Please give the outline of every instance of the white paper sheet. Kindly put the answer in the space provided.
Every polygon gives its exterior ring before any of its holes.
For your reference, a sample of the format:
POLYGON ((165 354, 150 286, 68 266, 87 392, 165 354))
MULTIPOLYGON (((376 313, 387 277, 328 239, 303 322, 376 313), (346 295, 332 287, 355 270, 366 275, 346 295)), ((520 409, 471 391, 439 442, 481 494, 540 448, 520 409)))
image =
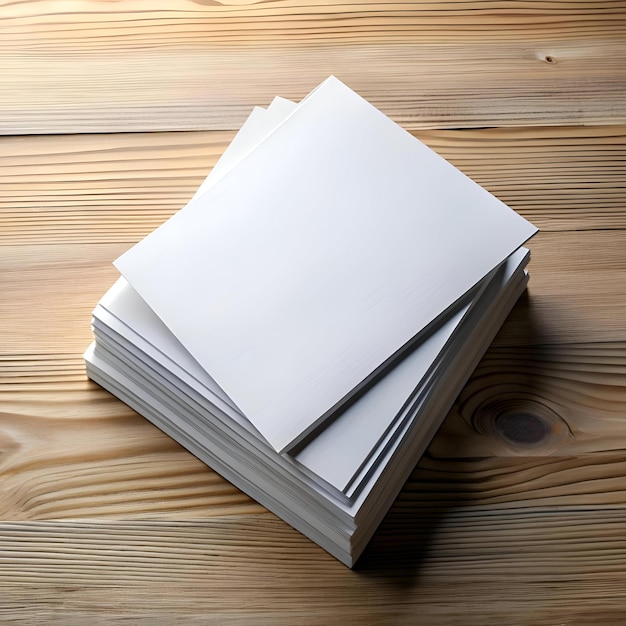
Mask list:
MULTIPOLYGON (((411 414, 412 406, 426 390, 425 382, 432 369, 438 372, 444 350, 456 352, 458 340, 451 341, 460 326, 464 328, 462 342, 466 340, 468 324, 462 323, 470 310, 469 303, 450 318, 435 332, 427 336, 420 346, 376 384, 357 402, 323 429, 294 456, 299 467, 317 480, 344 494, 355 493, 383 448, 382 441, 390 442, 401 421, 411 414)), ((111 330, 127 341, 127 349, 147 356, 159 365, 160 375, 167 377, 173 376, 199 393, 219 411, 256 436, 261 436, 235 409, 221 389, 195 361, 122 277, 101 300, 96 310, 94 324, 104 332, 111 330)), ((256 108, 202 185, 203 193, 236 163, 258 140, 292 111, 296 104, 277 98, 267 110, 256 108)), ((509 275, 522 260, 525 253, 521 252, 510 262, 509 275)), ((489 298, 496 297, 493 286, 488 286, 489 298)), ((481 303, 477 292, 471 306, 481 303)))
POLYGON ((278 452, 293 447, 369 378, 384 363, 537 230, 338 81, 328 79, 219 182, 115 262, 118 268, 182 343, 278 452))

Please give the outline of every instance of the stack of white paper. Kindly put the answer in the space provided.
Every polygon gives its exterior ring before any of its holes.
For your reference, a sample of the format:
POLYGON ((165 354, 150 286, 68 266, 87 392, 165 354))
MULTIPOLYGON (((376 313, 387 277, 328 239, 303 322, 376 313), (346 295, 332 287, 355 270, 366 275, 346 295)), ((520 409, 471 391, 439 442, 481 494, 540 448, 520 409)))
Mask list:
POLYGON ((123 275, 99 303, 92 316, 95 341, 85 355, 89 376, 118 396, 251 496, 351 567, 359 556, 465 382, 527 282, 528 251, 520 247, 537 229, 331 76, 298 105, 278 97, 267 110, 256 108, 189 204, 115 262, 123 275))

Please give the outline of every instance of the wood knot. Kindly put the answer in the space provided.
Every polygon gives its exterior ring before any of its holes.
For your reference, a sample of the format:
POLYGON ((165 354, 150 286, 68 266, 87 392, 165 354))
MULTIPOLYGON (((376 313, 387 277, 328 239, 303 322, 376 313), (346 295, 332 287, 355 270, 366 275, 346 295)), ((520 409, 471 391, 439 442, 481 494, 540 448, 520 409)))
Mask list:
POLYGON ((514 444, 536 444, 542 441, 550 432, 547 424, 540 418, 533 414, 516 412, 506 412, 497 416, 495 420, 495 428, 503 438, 514 444))
POLYGON ((511 451, 520 454, 548 454, 556 450, 570 433, 569 428, 562 418, 546 405, 534 399, 522 399, 508 396, 490 400, 476 408, 472 420, 474 429, 482 435, 498 441, 511 451))
POLYGON ((545 62, 550 64, 554 64, 556 63, 556 59, 552 56, 550 55, 546 55, 544 58, 545 62))

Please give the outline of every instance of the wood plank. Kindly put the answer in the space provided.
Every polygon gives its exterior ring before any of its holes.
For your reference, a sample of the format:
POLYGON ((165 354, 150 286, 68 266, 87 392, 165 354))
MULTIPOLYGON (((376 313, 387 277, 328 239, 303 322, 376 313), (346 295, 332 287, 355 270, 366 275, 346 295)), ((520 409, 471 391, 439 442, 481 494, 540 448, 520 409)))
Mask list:
POLYGON ((508 624, 616 624, 624 620, 626 571, 623 561, 625 511, 612 509, 579 510, 570 508, 495 513, 488 509, 455 509, 422 515, 417 511, 394 511, 385 522, 355 572, 349 571, 275 519, 254 517, 191 523, 145 522, 112 523, 90 522, 4 523, 0 525, 0 577, 3 618, 11 623, 113 624, 130 620, 134 623, 163 623, 324 624, 333 623, 339 615, 349 623, 508 624))
POLYGON ((275 94, 299 99, 330 73, 340 77, 402 124, 412 128, 448 128, 550 124, 592 124, 626 122, 626 13, 620 0, 536 3, 521 1, 492 0, 396 3, 368 1, 342 3, 283 0, 268 2, 194 2, 180 0, 148 9, 137 1, 104 4, 93 0, 72 4, 49 1, 8 3, 0 8, 0 73, 3 89, 0 95, 0 133, 10 134, 225 129, 237 128, 253 104, 267 104, 275 94))
POLYGON ((539 233, 528 244, 532 254, 529 269, 531 276, 527 297, 522 297, 494 341, 496 345, 513 346, 572 343, 620 342, 626 340, 624 321, 626 314, 626 260, 624 253, 626 230, 600 230, 596 231, 575 231, 560 233, 539 233))
POLYGON ((126 248, 118 244, 82 245, 50 245, 31 246, 0 246, 0 320, 0 353, 2 357, 18 355, 30 355, 39 358, 46 355, 80 355, 91 341, 90 320, 91 312, 106 289, 111 286, 119 275, 111 263, 126 248))
MULTIPOLYGON (((0 139, 0 243, 4 244, 117 242, 131 244, 142 238, 185 204, 231 140, 233 132, 217 132, 14 137, 0 139)), ((626 220, 626 126, 603 127, 498 129, 451 131, 420 131, 414 134, 545 231, 604 229, 624 228, 626 220)))
POLYGON ((528 456, 571 456, 596 451, 626 448, 626 427, 623 416, 626 399, 626 341, 567 345, 545 345, 506 347, 492 346, 468 382, 430 448, 430 452, 437 457, 528 456))
POLYGON ((2 358, 0 364, 2 385, 0 389, 0 448, 2 452, 0 463, 0 520, 121 517, 144 518, 173 516, 186 519, 265 511, 149 423, 86 377, 81 356, 77 354, 42 357, 2 358))
POLYGON ((3 191, 0 209, 0 239, 5 243, 54 243, 115 242, 134 243, 150 232, 187 202, 232 139, 234 132, 219 132, 205 133, 89 135, 1 138, 0 174, 3 191))

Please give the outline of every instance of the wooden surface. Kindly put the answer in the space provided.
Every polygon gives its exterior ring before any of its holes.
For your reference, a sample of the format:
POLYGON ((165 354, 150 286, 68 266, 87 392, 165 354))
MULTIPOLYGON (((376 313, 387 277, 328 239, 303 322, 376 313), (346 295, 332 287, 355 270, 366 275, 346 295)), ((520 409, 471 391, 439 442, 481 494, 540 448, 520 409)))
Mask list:
POLYGON ((199 623, 300 624, 618 624, 626 621, 626 5, 622 2, 358 2, 340 4, 308 1, 123 3, 42 1, 0 4, 0 262, 0 622, 31 624, 199 623), (90 311, 117 276, 111 261, 185 203, 222 151, 253 104, 266 105, 275 93, 297 99, 330 73, 338 75, 542 229, 532 243, 531 283, 463 392, 354 571, 350 571, 237 490, 109 394, 86 380, 81 354, 90 341, 90 311))

